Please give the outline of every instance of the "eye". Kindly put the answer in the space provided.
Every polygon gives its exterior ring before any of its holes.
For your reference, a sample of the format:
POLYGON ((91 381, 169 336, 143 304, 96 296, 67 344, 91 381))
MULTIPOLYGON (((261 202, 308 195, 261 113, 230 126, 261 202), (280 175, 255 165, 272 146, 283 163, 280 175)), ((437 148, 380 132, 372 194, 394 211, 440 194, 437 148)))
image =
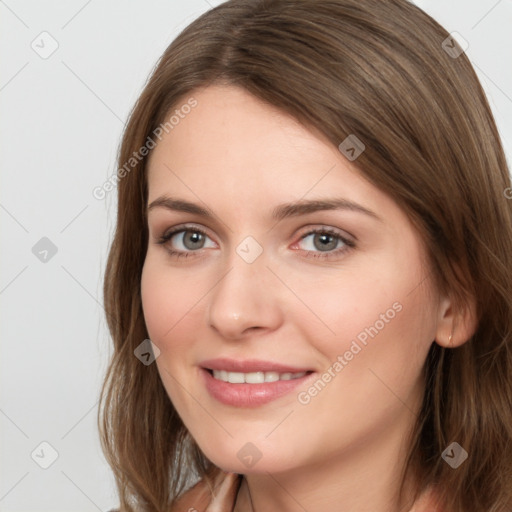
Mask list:
MULTIPOLYGON (((335 257, 339 256, 355 247, 355 243, 351 240, 332 228, 317 228, 309 231, 301 236, 300 240, 291 247, 294 249, 298 249, 306 253, 306 257, 324 258, 335 257)), ((211 239, 206 232, 199 228, 194 226, 177 226, 164 234, 157 240, 157 244, 165 245, 168 252, 174 257, 182 257, 197 256, 192 253, 199 253, 201 249, 210 248, 214 248, 217 246, 211 239)))
POLYGON ((307 257, 326 257, 337 256, 355 247, 355 243, 335 230, 328 228, 321 228, 312 230, 302 236, 299 242, 294 245, 307 252, 307 257))
POLYGON ((165 233, 165 234, 160 237, 157 243, 168 246, 168 250, 172 255, 181 256, 188 256, 187 253, 197 251, 201 249, 215 247, 214 243, 204 231, 195 227, 182 228, 179 227, 165 233), (207 243, 208 239, 211 243, 207 243))

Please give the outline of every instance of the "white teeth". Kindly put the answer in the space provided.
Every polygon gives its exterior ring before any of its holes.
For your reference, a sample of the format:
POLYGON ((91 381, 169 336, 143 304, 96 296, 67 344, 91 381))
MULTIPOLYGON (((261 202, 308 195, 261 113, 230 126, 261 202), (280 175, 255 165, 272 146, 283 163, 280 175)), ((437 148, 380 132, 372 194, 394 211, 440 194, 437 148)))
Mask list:
POLYGON ((245 381, 245 377, 243 373, 233 372, 227 372, 228 382, 233 383, 244 383, 245 381))
POLYGON ((249 373, 245 374, 245 378, 244 382, 252 384, 259 384, 265 382, 265 373, 263 372, 252 372, 254 373, 249 373))
POLYGON ((306 375, 307 372, 291 373, 288 372, 280 374, 277 372, 252 372, 248 373, 234 372, 230 372, 223 370, 213 370, 213 377, 216 379, 235 384, 243 383, 256 384, 260 384, 266 382, 274 382, 280 380, 290 380, 300 378, 306 375))
POLYGON ((279 373, 275 372, 265 372, 265 382, 274 382, 279 380, 279 373))

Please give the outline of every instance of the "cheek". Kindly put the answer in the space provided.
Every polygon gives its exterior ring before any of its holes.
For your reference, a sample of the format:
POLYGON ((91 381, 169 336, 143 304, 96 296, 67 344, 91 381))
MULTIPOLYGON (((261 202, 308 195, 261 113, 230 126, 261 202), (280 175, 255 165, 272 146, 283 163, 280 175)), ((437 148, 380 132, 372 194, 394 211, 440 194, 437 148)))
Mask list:
POLYGON ((172 304, 176 299, 174 291, 175 287, 169 286, 164 273, 161 273, 148 255, 144 265, 141 278, 141 295, 143 312, 146 325, 150 339, 158 345, 160 349, 162 348, 158 342, 161 340, 165 333, 172 325, 172 319, 173 311, 172 304))
POLYGON ((198 314, 198 309, 194 307, 202 295, 197 282, 190 282, 198 279, 185 275, 181 276, 161 262, 159 255, 148 254, 143 269, 141 279, 141 295, 144 318, 149 337, 160 350, 160 356, 155 360, 162 381, 171 401, 186 419, 190 414, 189 409, 191 405, 179 383, 185 384, 186 388, 190 388, 190 371, 187 363, 190 352, 190 334, 193 330, 193 326, 197 326, 197 319, 193 316, 198 314))
MULTIPOLYGON (((317 425, 323 425, 323 435, 314 446, 318 452, 339 448, 371 438, 377 430, 391 424, 400 417, 408 416, 421 396, 422 388, 421 371, 432 340, 435 324, 431 309, 425 302, 425 291, 420 287, 411 292, 411 287, 388 273, 389 281, 377 283, 369 280, 351 288, 349 293, 336 286, 337 292, 332 291, 332 299, 337 298, 338 303, 322 302, 323 308, 319 310, 336 334, 318 335, 303 321, 303 331, 308 330, 308 336, 318 352, 322 353, 325 364, 319 379, 307 388, 298 390, 297 400, 299 404, 296 419, 306 437, 317 435, 317 425), (312 417, 316 418, 314 424, 307 420, 312 417)), ((278 435, 283 443, 290 434, 283 429, 278 435)), ((320 300, 315 296, 310 296, 311 300, 320 300)))
POLYGON ((392 267, 387 268, 381 264, 379 272, 371 268, 351 269, 350 271, 342 269, 337 273, 330 271, 322 276, 312 274, 309 278, 302 277, 294 289, 297 296, 302 302, 291 296, 290 301, 293 306, 292 317, 301 323, 302 330, 308 333, 308 340, 317 340, 321 352, 332 356, 349 349, 352 340, 358 339, 363 345, 377 333, 386 330, 391 323, 399 323, 405 295, 399 279, 397 280, 392 267), (303 306, 308 307, 309 313, 303 306))
MULTIPOLYGON (((413 385, 418 377, 435 334, 436 321, 426 281, 422 283, 426 271, 414 260, 414 250, 407 252, 410 260, 401 262, 398 257, 380 258, 378 266, 367 262, 359 268, 340 272, 336 278, 330 273, 323 278, 303 279, 295 290, 298 296, 303 298, 312 313, 305 313, 302 304, 296 304, 293 315, 308 339, 322 355, 326 370, 342 357, 343 372, 351 385, 360 384, 372 377, 368 370, 373 370, 395 386, 413 385), (402 381, 408 376, 408 383, 402 381)), ((341 374, 341 367, 337 364, 338 374, 341 374)))
POLYGON ((185 327, 197 311, 196 305, 204 294, 205 283, 189 272, 179 273, 160 262, 160 255, 148 255, 143 268, 141 279, 141 294, 144 317, 149 336, 158 345, 161 350, 167 350, 169 344, 164 340, 176 339, 176 334, 185 327))

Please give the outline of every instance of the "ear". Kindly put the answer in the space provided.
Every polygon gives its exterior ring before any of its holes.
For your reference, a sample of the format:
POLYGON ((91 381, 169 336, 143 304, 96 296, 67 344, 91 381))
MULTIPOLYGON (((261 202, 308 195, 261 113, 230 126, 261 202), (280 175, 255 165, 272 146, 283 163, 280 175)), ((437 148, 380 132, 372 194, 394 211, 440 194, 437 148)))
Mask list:
POLYGON ((438 314, 438 320, 435 340, 437 344, 445 348, 454 348, 462 345, 469 340, 476 330, 478 322, 476 311, 476 302, 472 297, 467 305, 456 308, 454 303, 450 297, 444 297, 439 301, 438 314))

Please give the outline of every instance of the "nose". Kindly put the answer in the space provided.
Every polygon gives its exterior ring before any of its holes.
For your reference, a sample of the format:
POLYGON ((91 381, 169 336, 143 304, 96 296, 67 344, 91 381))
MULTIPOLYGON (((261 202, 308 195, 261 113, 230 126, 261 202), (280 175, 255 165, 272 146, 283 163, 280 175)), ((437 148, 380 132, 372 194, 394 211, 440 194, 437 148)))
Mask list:
POLYGON ((260 256, 254 263, 247 263, 235 253, 229 262, 229 270, 208 295, 209 299, 207 314, 209 326, 225 339, 234 340, 242 339, 250 334, 270 332, 279 328, 283 321, 283 312, 279 295, 280 288, 274 275, 266 268, 264 257, 260 256))

